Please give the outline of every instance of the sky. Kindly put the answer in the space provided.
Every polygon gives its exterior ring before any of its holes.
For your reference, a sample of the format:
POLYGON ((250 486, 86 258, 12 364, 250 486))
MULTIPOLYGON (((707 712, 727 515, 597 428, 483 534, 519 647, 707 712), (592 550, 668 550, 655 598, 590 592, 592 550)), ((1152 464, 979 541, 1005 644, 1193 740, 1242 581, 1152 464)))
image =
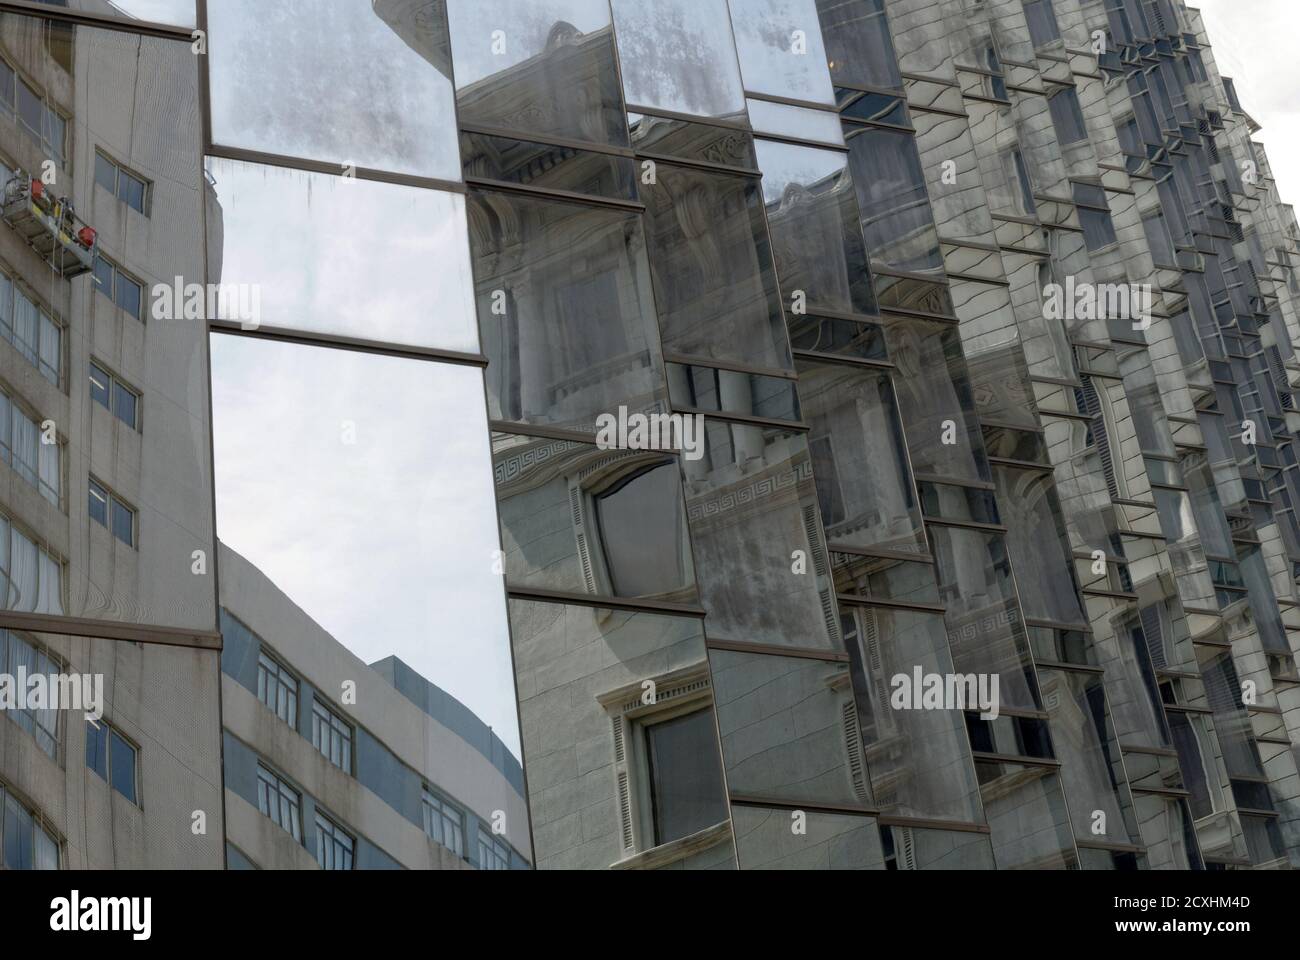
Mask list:
POLYGON ((1283 202, 1300 204, 1300 59, 1296 52, 1296 29, 1300 24, 1300 0, 1197 0, 1187 5, 1201 11, 1219 73, 1232 78, 1243 107, 1263 129, 1252 138, 1265 145, 1283 202))

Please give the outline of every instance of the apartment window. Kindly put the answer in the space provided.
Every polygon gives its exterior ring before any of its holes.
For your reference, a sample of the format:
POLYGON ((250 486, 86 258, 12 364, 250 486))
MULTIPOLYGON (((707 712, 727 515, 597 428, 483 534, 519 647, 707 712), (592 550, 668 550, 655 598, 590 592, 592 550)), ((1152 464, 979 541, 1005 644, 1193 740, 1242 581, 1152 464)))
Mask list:
POLYGON ((105 368, 92 360, 89 365, 90 390, 92 399, 133 429, 138 429, 140 398, 139 393, 108 372, 105 368))
POLYGON ((58 111, 46 105, 44 97, 17 74, 10 64, 0 59, 0 108, 18 117, 21 127, 37 142, 51 158, 62 164, 65 157, 67 121, 58 111))
POLYGON ((510 849, 505 844, 480 828, 478 835, 479 868, 483 870, 510 870, 510 849))
POLYGON ((96 722, 86 719, 86 764, 97 775, 111 785, 113 789, 133 803, 137 803, 137 748, 110 725, 102 719, 96 722))
POLYGON ((0 458, 26 481, 39 490, 43 497, 56 506, 60 503, 62 471, 61 448, 55 436, 54 441, 47 444, 40 417, 29 417, 10 396, 0 390, 0 458))
MULTIPOLYGON (((29 677, 38 675, 47 677, 61 674, 64 666, 41 647, 25 638, 6 630, 0 630, 0 674, 16 677, 20 669, 29 677)), ((4 714, 33 736, 42 750, 53 759, 56 755, 58 732, 58 710, 53 708, 37 709, 7 709, 4 714)))
POLYGON ((62 596, 62 563, 18 529, 7 517, 0 515, 0 583, 9 583, 4 605, 7 610, 63 615, 62 596))
POLYGON ((60 384, 62 350, 61 329, 46 311, 42 310, 30 296, 7 274, 0 272, 0 334, 33 366, 50 382, 56 386, 60 384))
POLYGON ((1072 188, 1087 249, 1091 251, 1098 250, 1117 242, 1116 236, 1104 189, 1096 185, 1073 182, 1072 188))
POLYGON ((422 789, 422 803, 424 823, 424 829, 427 835, 459 857, 464 857, 463 830, 463 815, 459 809, 449 802, 438 797, 426 787, 422 789))
POLYGON ((296 729, 298 710, 297 704, 298 682, 295 676, 264 653, 259 655, 258 668, 257 693, 258 699, 282 720, 296 729))
POLYGON ((727 819, 721 770, 717 754, 717 737, 712 710, 707 708, 643 727, 655 845, 661 845, 683 838, 727 819))
POLYGON ((317 812, 315 821, 317 841, 316 846, 316 860, 324 870, 349 870, 353 869, 354 841, 353 837, 327 817, 317 812))
POLYGON ((96 183, 118 199, 142 214, 149 215, 146 206, 149 193, 149 185, 147 181, 129 172, 97 150, 96 155, 95 177, 96 183))
POLYGON ((314 746, 332 764, 350 773, 352 768, 352 751, 353 735, 351 726, 318 699, 313 698, 312 737, 314 746))
POLYGON ((1024 7, 1027 22, 1032 41, 1035 47, 1042 47, 1060 39, 1059 27, 1054 12, 1051 0, 1026 0, 1024 7))
POLYGON ((1073 144, 1087 139, 1087 129, 1074 87, 1061 87, 1048 97, 1048 105, 1058 140, 1061 145, 1073 144))
POLYGON ((0 785, 0 839, 3 849, 3 868, 9 870, 57 870, 59 866, 59 844, 53 835, 44 828, 41 817, 18 799, 7 789, 0 785))
POLYGON ((259 764, 257 772, 258 779, 257 788, 258 807, 261 813, 292 836, 295 841, 301 842, 301 798, 299 792, 268 769, 259 764))
POLYGON ((136 511, 91 476, 89 484, 88 510, 91 518, 101 525, 109 529, 117 539, 128 546, 136 546, 136 511))
POLYGON ((126 313, 138 319, 142 319, 143 289, 141 284, 127 275, 113 262, 102 256, 97 256, 94 266, 94 277, 96 289, 126 313))

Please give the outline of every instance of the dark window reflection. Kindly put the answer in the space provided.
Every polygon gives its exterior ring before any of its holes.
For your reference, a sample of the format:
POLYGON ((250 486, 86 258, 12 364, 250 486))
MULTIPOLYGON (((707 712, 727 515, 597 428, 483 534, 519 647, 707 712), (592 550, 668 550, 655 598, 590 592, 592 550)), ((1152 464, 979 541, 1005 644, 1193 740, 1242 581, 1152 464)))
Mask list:
POLYGON ((728 811, 720 766, 717 762, 715 725, 712 710, 704 709, 674 719, 646 726, 644 733, 647 751, 656 843, 663 844, 686 837, 727 819, 728 811))
POLYGON ((861 209, 862 229, 873 260, 895 269, 917 272, 942 271, 943 262, 923 171, 912 132, 847 124, 844 134, 850 149, 852 171, 861 209))
POLYGON ((460 138, 465 176, 501 181, 509 184, 633 201, 637 199, 635 162, 631 158, 535 142, 463 132, 460 138))
POLYGON ((884 8, 884 0, 816 0, 830 71, 837 84, 898 88, 903 86, 884 8))
POLYGON ((694 574, 677 462, 652 452, 601 450, 595 444, 497 433, 493 437, 493 460, 504 554, 503 565, 508 584, 517 588, 535 587, 576 593, 682 602, 695 602, 694 574))

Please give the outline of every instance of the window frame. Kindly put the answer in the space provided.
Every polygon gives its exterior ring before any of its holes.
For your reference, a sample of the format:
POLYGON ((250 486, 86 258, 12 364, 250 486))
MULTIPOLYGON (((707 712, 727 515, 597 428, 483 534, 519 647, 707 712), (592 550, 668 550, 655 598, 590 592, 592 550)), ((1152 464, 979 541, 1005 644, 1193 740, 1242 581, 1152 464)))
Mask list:
POLYGON ((104 527, 114 539, 132 549, 139 550, 139 511, 106 484, 99 480, 93 473, 88 476, 88 514, 89 518, 104 527), (115 507, 130 515, 131 525, 131 541, 122 540, 117 530, 115 507), (101 521, 90 508, 90 497, 94 497, 96 488, 104 494, 105 508, 105 520, 101 521))
POLYGON ((325 759, 328 763, 352 776, 355 750, 355 726, 329 703, 321 698, 317 692, 313 691, 312 704, 312 745, 325 759), (335 737, 341 741, 341 763, 334 760, 332 754, 335 737))
POLYGON ((111 371, 109 367, 92 356, 88 361, 90 381, 94 384, 96 370, 106 379, 107 403, 98 399, 92 385, 91 400, 107 410, 118 420, 137 433, 142 433, 142 421, 141 410, 143 397, 142 393, 111 371), (118 390, 133 396, 135 405, 133 421, 129 421, 122 416, 118 408, 118 390))
POLYGON ((118 291, 120 280, 130 284, 139 289, 139 306, 133 317, 142 323, 145 319, 147 300, 147 285, 121 266, 116 261, 102 253, 97 253, 92 271, 92 281, 97 292, 109 299, 115 309, 130 316, 134 315, 120 303, 118 291), (104 264, 111 273, 112 279, 112 290, 104 291, 104 285, 100 280, 97 268, 100 263, 104 264))
POLYGON ((268 765, 259 760, 257 764, 257 805, 260 813, 293 838, 295 842, 301 844, 303 836, 302 805, 302 792, 268 765), (291 827, 287 828, 280 821, 283 814, 283 805, 286 801, 290 804, 292 817, 291 827), (274 787, 277 800, 274 817, 270 811, 271 787, 274 787), (266 802, 266 809, 262 809, 264 798, 266 802))
POLYGON ((94 184, 106 190, 110 189, 99 178, 101 160, 114 170, 114 187, 111 192, 115 199, 146 217, 151 217, 152 182, 115 159, 101 147, 95 146, 95 167, 94 184), (141 199, 139 207, 122 195, 122 183, 124 178, 139 183, 141 190, 141 199))
POLYGON ((317 807, 314 818, 316 841, 314 855, 317 863, 323 870, 348 871, 355 869, 356 837, 336 820, 317 807), (341 855, 346 865, 340 866, 331 866, 341 855))
POLYGON ((426 784, 421 787, 421 806, 424 822, 423 826, 426 836, 461 859, 465 858, 464 836, 465 828, 465 813, 458 805, 448 800, 426 784), (446 843, 445 826, 451 822, 456 828, 456 842, 454 846, 446 843), (441 835, 435 836, 430 829, 430 824, 437 822, 441 835))
POLYGON ((135 806, 142 807, 141 795, 140 760, 141 750, 139 744, 123 734, 120 728, 101 717, 93 722, 87 717, 86 766, 112 789, 135 806), (131 790, 134 796, 129 795, 118 785, 113 761, 114 737, 131 750, 131 790), (102 773, 97 764, 101 755, 99 750, 95 750, 95 763, 91 762, 92 743, 102 743, 102 756, 104 767, 102 773), (97 731, 93 742, 89 732, 92 728, 97 731))
POLYGON ((257 674, 257 688, 255 695, 259 702, 282 721, 296 731, 298 727, 299 713, 299 696, 301 689, 301 682, 296 672, 285 666, 283 662, 262 648, 258 651, 257 674), (272 677, 276 684, 275 704, 268 703, 266 693, 270 691, 272 677), (286 690, 284 716, 279 708, 281 689, 286 690), (292 683, 292 688, 285 680, 286 676, 292 683))

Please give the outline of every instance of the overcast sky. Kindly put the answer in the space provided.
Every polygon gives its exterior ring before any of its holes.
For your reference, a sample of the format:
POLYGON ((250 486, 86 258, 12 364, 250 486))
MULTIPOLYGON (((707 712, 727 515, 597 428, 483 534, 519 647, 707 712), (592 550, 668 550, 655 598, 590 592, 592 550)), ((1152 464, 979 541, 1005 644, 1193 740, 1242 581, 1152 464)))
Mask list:
POLYGON ((1243 107, 1263 129, 1253 138, 1265 146, 1283 201, 1300 205, 1300 58, 1296 50, 1296 29, 1300 24, 1300 0, 1198 0, 1187 5, 1201 10, 1219 72, 1232 78, 1243 107))

